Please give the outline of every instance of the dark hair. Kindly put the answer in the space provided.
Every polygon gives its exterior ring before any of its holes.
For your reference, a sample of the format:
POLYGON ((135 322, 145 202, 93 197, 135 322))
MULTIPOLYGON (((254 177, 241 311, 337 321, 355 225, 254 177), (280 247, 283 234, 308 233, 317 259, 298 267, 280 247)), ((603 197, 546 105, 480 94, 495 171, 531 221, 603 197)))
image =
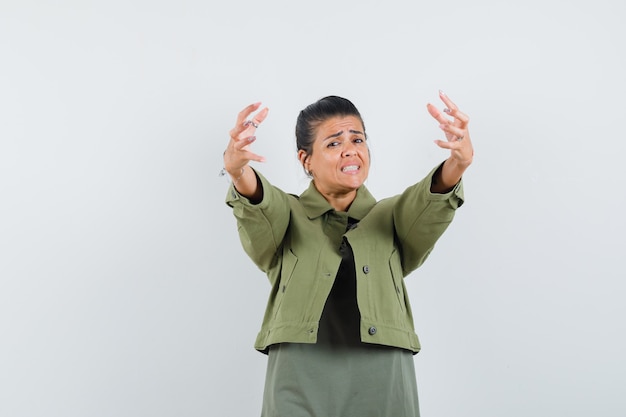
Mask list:
POLYGON ((359 112, 353 103, 347 99, 336 96, 327 96, 308 106, 300 112, 297 121, 295 130, 297 150, 304 150, 307 155, 311 155, 313 151, 313 145, 315 138, 315 133, 318 126, 327 119, 337 116, 356 116, 361 122, 365 133, 365 126, 362 118, 359 112))

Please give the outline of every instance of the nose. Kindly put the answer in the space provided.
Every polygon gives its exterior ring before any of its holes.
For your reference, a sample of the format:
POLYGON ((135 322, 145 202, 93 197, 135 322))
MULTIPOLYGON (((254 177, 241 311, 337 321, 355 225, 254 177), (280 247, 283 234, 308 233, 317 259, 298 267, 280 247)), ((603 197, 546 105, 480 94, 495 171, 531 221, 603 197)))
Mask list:
POLYGON ((350 141, 348 141, 344 146, 342 153, 342 157, 347 157, 356 155, 356 151, 355 144, 350 141))

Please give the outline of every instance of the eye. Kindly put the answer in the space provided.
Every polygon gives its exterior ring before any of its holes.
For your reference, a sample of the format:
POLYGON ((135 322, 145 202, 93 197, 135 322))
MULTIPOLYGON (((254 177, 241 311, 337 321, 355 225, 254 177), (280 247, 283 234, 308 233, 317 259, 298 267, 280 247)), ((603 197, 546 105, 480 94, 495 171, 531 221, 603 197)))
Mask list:
POLYGON ((353 140, 355 141, 353 142, 358 143, 364 143, 364 139, 362 138, 357 138, 353 140))
POLYGON ((327 146, 328 148, 335 147, 339 145, 339 142, 338 141, 334 141, 327 144, 327 146))

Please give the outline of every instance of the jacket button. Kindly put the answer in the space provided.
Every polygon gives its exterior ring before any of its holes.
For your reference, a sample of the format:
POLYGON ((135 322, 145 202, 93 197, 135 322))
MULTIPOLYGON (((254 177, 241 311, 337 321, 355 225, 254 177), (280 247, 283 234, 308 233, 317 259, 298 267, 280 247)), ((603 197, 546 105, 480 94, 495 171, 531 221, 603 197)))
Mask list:
POLYGON ((377 331, 376 327, 373 326, 368 329, 368 333, 371 335, 375 335, 377 331))
POLYGON ((366 274, 368 274, 370 270, 369 271, 369 267, 370 266, 366 265, 364 266, 363 267, 363 272, 366 274))

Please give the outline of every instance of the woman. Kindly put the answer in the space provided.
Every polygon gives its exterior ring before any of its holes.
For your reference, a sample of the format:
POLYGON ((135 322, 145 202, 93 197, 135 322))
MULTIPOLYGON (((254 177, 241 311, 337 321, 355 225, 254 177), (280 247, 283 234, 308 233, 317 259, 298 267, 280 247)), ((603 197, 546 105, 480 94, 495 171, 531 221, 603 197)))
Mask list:
POLYGON ((300 196, 290 195, 271 185, 263 176, 248 165, 249 161, 264 161, 262 157, 249 150, 256 130, 269 113, 267 107, 259 111, 260 103, 252 104, 240 112, 224 157, 224 166, 233 181, 226 199, 237 220, 241 242, 248 255, 267 275, 272 286, 262 327, 254 347, 269 355, 262 416, 301 417, 308 416, 331 417, 398 417, 419 416, 416 382, 412 355, 420 350, 403 278, 422 264, 453 218, 455 211, 463 202, 461 177, 474 158, 468 130, 468 119, 446 95, 440 92, 448 117, 431 104, 426 107, 448 139, 435 141, 439 147, 450 150, 450 156, 423 179, 396 196, 377 202, 363 184, 369 174, 370 156, 362 117, 351 101, 335 96, 325 97, 299 112, 296 128, 298 158, 312 182, 300 196))

